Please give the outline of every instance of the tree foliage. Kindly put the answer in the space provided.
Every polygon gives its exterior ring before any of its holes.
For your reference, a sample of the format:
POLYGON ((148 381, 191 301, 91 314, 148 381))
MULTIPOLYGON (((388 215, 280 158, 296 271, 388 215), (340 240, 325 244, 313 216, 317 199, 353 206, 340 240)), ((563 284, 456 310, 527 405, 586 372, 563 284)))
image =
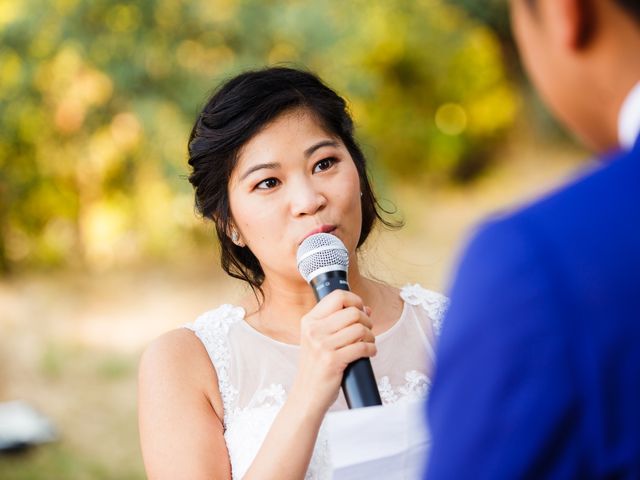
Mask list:
POLYGON ((73 264, 106 265, 148 254, 171 252, 194 244, 191 191, 186 181, 186 139, 197 110, 219 82, 244 69, 282 63, 311 69, 348 99, 359 129, 359 137, 379 175, 459 181, 470 178, 488 164, 490 150, 512 123, 516 103, 513 88, 505 78, 499 41, 491 30, 469 18, 460 8, 440 0, 370 2, 361 0, 269 1, 251 0, 0 0, 0 272, 20 266, 73 264))

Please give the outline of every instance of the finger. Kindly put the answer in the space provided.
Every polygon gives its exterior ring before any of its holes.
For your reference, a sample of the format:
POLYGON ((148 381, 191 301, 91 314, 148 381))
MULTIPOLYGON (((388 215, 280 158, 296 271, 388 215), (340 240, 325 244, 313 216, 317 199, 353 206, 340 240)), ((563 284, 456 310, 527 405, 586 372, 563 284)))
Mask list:
POLYGON ((333 350, 337 350, 348 345, 359 342, 375 343, 375 338, 370 329, 360 323, 354 323, 328 337, 325 341, 326 347, 333 350))
POLYGON ((368 330, 368 333, 364 333, 360 336, 369 339, 374 335, 370 333, 373 325, 370 318, 362 311, 354 307, 348 307, 332 314, 326 318, 315 319, 307 316, 303 321, 301 332, 302 336, 315 343, 318 348, 326 348, 334 350, 339 346, 343 346, 346 343, 328 340, 331 336, 353 325, 359 331, 368 330))
POLYGON ((367 357, 371 357, 375 356, 377 352, 377 348, 374 343, 364 342, 357 342, 343 347, 337 351, 340 361, 345 366, 354 361, 360 358, 367 357))
POLYGON ((321 329, 328 334, 332 334, 341 330, 350 325, 358 323, 363 325, 369 329, 373 327, 371 319, 362 311, 354 307, 349 307, 334 313, 325 319, 320 320, 319 323, 323 323, 324 328, 321 329))
POLYGON ((351 291, 335 290, 319 301, 309 313, 309 315, 315 318, 325 318, 333 313, 348 307, 355 307, 360 310, 364 310, 364 305, 362 299, 351 291))

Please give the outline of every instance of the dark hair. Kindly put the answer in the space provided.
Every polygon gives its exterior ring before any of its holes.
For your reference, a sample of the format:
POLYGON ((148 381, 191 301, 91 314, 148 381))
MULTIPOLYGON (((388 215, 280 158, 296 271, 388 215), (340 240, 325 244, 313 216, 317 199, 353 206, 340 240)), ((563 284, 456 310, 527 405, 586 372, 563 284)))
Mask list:
POLYGON ((364 243, 377 219, 389 227, 398 227, 401 223, 393 223, 382 218, 381 212, 389 213, 380 206, 374 195, 367 175, 365 158, 353 136, 354 124, 347 110, 346 102, 316 76, 308 72, 288 68, 278 67, 242 73, 223 84, 210 98, 199 115, 191 132, 188 145, 189 163, 192 169, 189 179, 195 190, 195 202, 197 210, 205 217, 214 221, 221 248, 221 266, 231 276, 248 282, 254 290, 259 290, 264 280, 264 272, 258 260, 249 248, 236 246, 229 237, 231 219, 228 194, 228 183, 233 169, 236 164, 239 150, 255 135, 268 124, 285 112, 297 108, 304 108, 315 116, 327 132, 336 136, 343 142, 353 159, 360 178, 362 217, 362 227, 358 243, 358 248, 364 243))
MULTIPOLYGON (((636 21, 640 22, 640 2, 637 0, 614 0, 618 5, 628 13, 634 16, 636 21)), ((537 0, 528 0, 528 3, 533 6, 534 6, 537 0)))
POLYGON ((620 7, 621 7, 634 16, 637 21, 640 21, 640 2, 637 0, 616 0, 620 7))

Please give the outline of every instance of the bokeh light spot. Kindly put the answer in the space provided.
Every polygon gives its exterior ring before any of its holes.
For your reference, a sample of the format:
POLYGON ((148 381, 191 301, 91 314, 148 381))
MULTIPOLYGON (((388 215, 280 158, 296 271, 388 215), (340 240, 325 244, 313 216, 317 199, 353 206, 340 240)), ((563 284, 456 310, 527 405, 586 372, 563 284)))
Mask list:
POLYGON ((459 135, 467 128, 467 115, 464 109, 458 103, 447 103, 440 106, 437 110, 435 116, 435 122, 438 129, 443 133, 447 135, 459 135))
POLYGON ((106 22, 109 28, 115 32, 130 32, 138 28, 140 24, 141 16, 140 10, 134 5, 119 4, 110 9, 106 17, 106 22))

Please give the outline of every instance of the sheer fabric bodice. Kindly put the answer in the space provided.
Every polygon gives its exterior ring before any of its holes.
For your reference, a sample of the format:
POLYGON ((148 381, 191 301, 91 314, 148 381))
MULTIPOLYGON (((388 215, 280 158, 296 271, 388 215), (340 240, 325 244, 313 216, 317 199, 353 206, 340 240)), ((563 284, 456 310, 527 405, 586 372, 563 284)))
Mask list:
MULTIPOLYGON (((277 341, 259 332, 244 321, 245 312, 241 307, 225 304, 200 316, 196 321, 184 326, 194 332, 203 343, 215 367, 224 408, 224 435, 231 462, 233 479, 241 479, 253 461, 274 419, 284 402, 295 377, 298 364, 299 347, 277 341)), ((423 398, 428 394, 434 357, 435 342, 447 304, 446 297, 416 285, 409 285, 401 289, 400 295, 404 303, 402 314, 392 327, 376 337, 377 354, 371 361, 381 395, 384 404, 423 398)), ((327 441, 321 428, 305 479, 322 479, 331 477, 327 441)), ((341 391, 339 397, 329 410, 334 411, 348 408, 341 391)))

